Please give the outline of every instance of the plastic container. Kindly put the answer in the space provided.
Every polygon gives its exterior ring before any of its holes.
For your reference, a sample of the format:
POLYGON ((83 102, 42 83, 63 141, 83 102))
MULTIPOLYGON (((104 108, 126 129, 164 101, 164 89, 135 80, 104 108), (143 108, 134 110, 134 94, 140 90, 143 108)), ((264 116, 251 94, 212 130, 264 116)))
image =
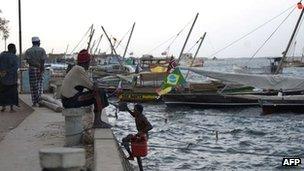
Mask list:
POLYGON ((132 155, 135 157, 143 157, 147 156, 148 152, 148 145, 146 135, 142 134, 144 135, 137 136, 133 136, 135 137, 131 139, 131 145, 132 155))

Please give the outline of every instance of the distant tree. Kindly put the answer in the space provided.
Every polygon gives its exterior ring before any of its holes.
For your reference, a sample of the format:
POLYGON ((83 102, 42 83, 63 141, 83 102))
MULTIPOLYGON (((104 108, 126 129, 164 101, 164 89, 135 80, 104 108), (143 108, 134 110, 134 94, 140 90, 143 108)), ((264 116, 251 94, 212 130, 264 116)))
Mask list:
MULTIPOLYGON (((3 17, 0 16, 0 35, 4 41, 5 43, 5 50, 6 48, 6 40, 8 39, 9 35, 9 30, 8 26, 9 20, 7 20, 3 17)), ((0 12, 1 13, 2 13, 1 9, 0 12)))

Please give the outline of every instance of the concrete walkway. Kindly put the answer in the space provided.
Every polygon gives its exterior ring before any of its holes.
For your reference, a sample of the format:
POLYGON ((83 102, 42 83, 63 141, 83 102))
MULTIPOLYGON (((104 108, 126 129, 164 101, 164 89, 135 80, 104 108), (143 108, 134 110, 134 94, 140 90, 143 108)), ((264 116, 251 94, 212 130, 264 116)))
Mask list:
POLYGON ((19 100, 19 107, 14 106, 14 112, 11 112, 8 106, 7 106, 5 111, 0 111, 0 142, 5 137, 6 133, 11 132, 9 131, 15 128, 27 118, 34 110, 23 102, 24 101, 19 100))
MULTIPOLYGON (((35 110, 32 114, 27 117, 18 127, 10 131, 4 138, 0 143, 0 170, 6 171, 36 171, 41 170, 39 162, 39 149, 47 147, 59 147, 64 145, 64 119, 61 113, 56 113, 48 109, 44 108, 34 108, 35 110)), ((20 95, 20 98, 26 103, 30 105, 31 104, 29 95, 20 95)))

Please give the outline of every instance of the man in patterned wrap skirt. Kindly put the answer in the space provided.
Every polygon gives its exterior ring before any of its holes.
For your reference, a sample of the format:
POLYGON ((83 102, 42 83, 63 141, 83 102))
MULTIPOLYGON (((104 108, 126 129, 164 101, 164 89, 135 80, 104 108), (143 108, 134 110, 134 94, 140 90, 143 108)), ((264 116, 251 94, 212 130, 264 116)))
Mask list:
POLYGON ((44 49, 40 47, 40 41, 39 37, 32 37, 32 42, 33 46, 26 51, 25 54, 25 60, 26 58, 28 65, 29 63, 29 78, 31 94, 33 106, 35 107, 39 106, 39 102, 41 95, 43 92, 43 82, 44 64, 47 57, 46 53, 44 49))

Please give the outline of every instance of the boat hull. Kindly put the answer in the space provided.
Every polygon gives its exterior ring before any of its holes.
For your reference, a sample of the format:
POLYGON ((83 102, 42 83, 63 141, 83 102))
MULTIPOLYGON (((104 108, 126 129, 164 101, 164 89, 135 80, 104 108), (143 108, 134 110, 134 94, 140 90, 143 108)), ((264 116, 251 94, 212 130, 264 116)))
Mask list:
POLYGON ((260 98, 259 103, 262 109, 263 114, 268 115, 266 114, 279 113, 286 113, 284 112, 299 114, 304 114, 304 100, 277 100, 265 99, 261 99, 260 98))
POLYGON ((158 95, 155 93, 143 93, 127 92, 123 92, 123 93, 119 95, 119 100, 122 102, 136 102, 134 103, 139 102, 143 103, 152 102, 161 102, 161 100, 160 100, 158 95))
POLYGON ((185 106, 201 108, 205 108, 222 107, 226 108, 233 107, 238 107, 242 106, 243 107, 258 106, 258 99, 256 98, 247 98, 237 95, 239 96, 229 95, 224 95, 216 93, 184 93, 182 94, 168 94, 163 96, 162 99, 168 107, 185 106))

